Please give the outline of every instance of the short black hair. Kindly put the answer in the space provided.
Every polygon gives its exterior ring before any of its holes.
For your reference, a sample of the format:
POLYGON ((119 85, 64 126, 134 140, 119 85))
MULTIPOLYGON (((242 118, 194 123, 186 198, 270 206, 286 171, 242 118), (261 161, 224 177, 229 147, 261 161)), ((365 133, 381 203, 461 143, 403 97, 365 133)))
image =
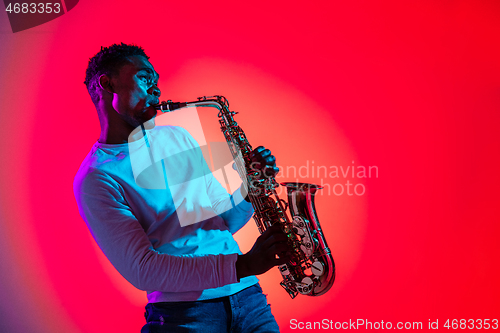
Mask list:
POLYGON ((128 62, 130 56, 142 56, 149 60, 149 58, 142 47, 122 43, 120 44, 114 44, 108 47, 101 47, 101 50, 89 60, 84 83, 85 84, 93 102, 96 104, 99 100, 99 96, 96 89, 99 87, 98 81, 99 77, 103 74, 109 75, 118 74, 119 69, 128 62))

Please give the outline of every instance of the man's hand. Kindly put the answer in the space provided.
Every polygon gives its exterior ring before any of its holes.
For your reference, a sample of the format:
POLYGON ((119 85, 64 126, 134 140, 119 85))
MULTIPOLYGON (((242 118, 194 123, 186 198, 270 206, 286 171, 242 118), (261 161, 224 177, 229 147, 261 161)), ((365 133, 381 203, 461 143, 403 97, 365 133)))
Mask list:
POLYGON ((262 146, 259 146, 250 153, 251 162, 250 166, 253 171, 259 172, 262 179, 272 177, 276 175, 279 171, 279 168, 276 167, 276 158, 272 155, 270 150, 262 146))
POLYGON ((292 256, 291 249, 287 242, 287 237, 283 232, 280 225, 277 223, 266 230, 263 234, 259 236, 251 250, 247 253, 243 255, 239 255, 236 264, 236 269, 238 281, 242 278, 247 276, 263 274, 276 265, 281 265, 286 263, 291 260, 292 256))
MULTIPOLYGON (((279 171, 279 169, 276 165, 276 158, 272 155, 270 150, 262 146, 259 146, 253 150, 250 154, 250 167, 253 172, 258 172, 258 178, 263 179, 275 176, 279 171)), ((249 197, 242 186, 240 189, 242 196, 244 197, 245 201, 250 202, 250 198, 249 197)))

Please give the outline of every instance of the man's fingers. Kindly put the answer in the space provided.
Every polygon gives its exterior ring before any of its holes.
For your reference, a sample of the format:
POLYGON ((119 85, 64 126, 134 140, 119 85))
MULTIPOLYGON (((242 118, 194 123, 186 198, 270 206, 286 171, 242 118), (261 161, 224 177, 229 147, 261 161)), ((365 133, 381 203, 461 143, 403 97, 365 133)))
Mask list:
POLYGON ((279 172, 279 168, 275 166, 266 166, 263 171, 263 175, 266 177, 270 177, 274 176, 279 172))
POLYGON ((265 149, 260 152, 259 151, 259 155, 260 155, 262 159, 265 159, 269 157, 270 155, 271 157, 271 151, 269 149, 265 149))
POLYGON ((282 256, 278 256, 276 259, 275 257, 275 265, 282 265, 287 263, 291 261, 292 257, 291 255, 288 256, 286 255, 282 256))
POLYGON ((274 224, 267 228, 267 229, 264 233, 270 232, 268 233, 274 233, 278 231, 282 231, 281 226, 281 224, 279 223, 274 223, 274 224))
POLYGON ((264 164, 269 165, 274 165, 276 163, 276 159, 275 156, 271 155, 270 156, 270 152, 269 150, 269 155, 265 156, 263 156, 263 158, 264 164))
POLYGON ((248 256, 249 259, 252 264, 250 271, 257 275, 265 272, 274 266, 283 264, 293 260, 293 249, 288 242, 288 236, 282 231, 282 227, 280 223, 276 223, 271 226, 261 235, 259 237, 252 248, 252 250, 243 257, 248 256))
POLYGON ((272 155, 271 151, 262 146, 259 146, 250 153, 251 166, 252 170, 262 172, 263 178, 267 178, 275 176, 279 172, 279 168, 276 167, 276 159, 274 155, 272 155))
POLYGON ((274 243, 278 243, 282 242, 286 243, 288 239, 288 238, 279 228, 279 231, 270 230, 272 231, 264 235, 266 235, 267 236, 263 238, 263 246, 265 246, 265 248, 270 248, 274 243))
POLYGON ((266 239, 274 235, 281 235, 285 236, 285 235, 282 230, 280 223, 276 223, 274 224, 268 228, 267 229, 261 236, 262 237, 266 238, 266 239))
POLYGON ((267 149, 264 148, 266 147, 260 146, 256 148, 250 153, 250 157, 252 158, 258 154, 259 153, 267 149))
POLYGON ((292 261, 293 257, 293 255, 291 251, 287 250, 288 251, 279 252, 281 253, 276 254, 274 259, 275 265, 281 265, 289 262, 292 261))
POLYGON ((275 243, 269 248, 269 252, 274 254, 275 255, 282 256, 286 253, 290 251, 290 249, 287 243, 282 242, 280 243, 275 243))
POLYGON ((255 149, 250 153, 250 157, 252 161, 262 161, 266 159, 267 157, 272 156, 270 150, 265 148, 261 146, 259 146, 259 147, 255 149))

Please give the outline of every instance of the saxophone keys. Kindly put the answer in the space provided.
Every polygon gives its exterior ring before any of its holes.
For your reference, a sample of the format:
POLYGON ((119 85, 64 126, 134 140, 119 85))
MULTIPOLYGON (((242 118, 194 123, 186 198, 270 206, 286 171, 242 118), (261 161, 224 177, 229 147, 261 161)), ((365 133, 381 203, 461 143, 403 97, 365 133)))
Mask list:
POLYGON ((301 245, 300 247, 301 251, 305 253, 309 256, 313 254, 308 252, 311 252, 309 248, 305 245, 301 245))
POLYGON ((291 274, 290 273, 290 272, 286 264, 284 265, 279 266, 279 269, 283 277, 285 277, 291 274))
POLYGON ((316 276, 320 276, 324 274, 324 266, 321 262, 316 260, 312 265, 311 268, 311 272, 316 276))
POLYGON ((302 294, 309 294, 312 290, 314 286, 314 282, 310 277, 307 277, 303 278, 300 284, 300 286, 297 286, 297 290, 302 294))

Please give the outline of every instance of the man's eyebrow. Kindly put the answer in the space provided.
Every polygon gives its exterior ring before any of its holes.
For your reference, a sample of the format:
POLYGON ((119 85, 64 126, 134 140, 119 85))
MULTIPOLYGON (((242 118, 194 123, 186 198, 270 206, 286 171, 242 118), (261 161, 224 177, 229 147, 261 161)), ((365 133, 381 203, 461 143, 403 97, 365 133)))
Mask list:
POLYGON ((151 68, 145 67, 141 68, 140 67, 139 71, 146 71, 151 74, 154 74, 154 72, 151 68))
POLYGON ((142 71, 147 71, 149 73, 154 75, 155 77, 156 75, 156 79, 159 79, 159 74, 155 71, 150 68, 146 67, 142 67, 144 68, 140 68, 139 71, 144 70, 142 71))

